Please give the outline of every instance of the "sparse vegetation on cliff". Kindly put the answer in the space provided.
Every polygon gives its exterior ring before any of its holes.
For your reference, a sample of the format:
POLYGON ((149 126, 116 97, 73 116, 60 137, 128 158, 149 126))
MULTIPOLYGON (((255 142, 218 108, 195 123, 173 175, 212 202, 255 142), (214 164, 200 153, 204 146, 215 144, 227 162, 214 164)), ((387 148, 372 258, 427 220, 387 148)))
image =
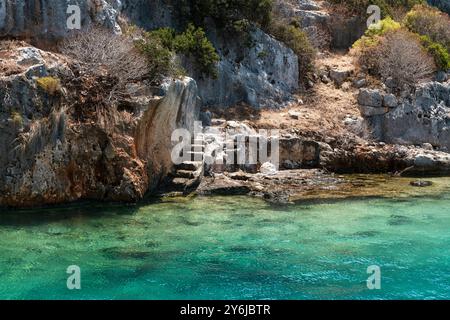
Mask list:
POLYGON ((373 75, 384 79, 389 78, 393 79, 397 89, 402 89, 406 85, 411 87, 420 80, 429 76, 435 69, 446 70, 450 69, 450 56, 448 51, 450 40, 450 17, 438 10, 427 5, 417 5, 407 14, 401 23, 396 21, 389 17, 370 27, 362 38, 353 44, 353 51, 356 55, 359 67, 373 75))
POLYGON ((253 45, 252 41, 249 36, 249 32, 255 25, 273 36, 288 47, 292 49, 299 58, 299 78, 305 78, 308 73, 312 71, 315 57, 315 50, 306 34, 299 25, 283 19, 274 13, 272 0, 182 0, 178 10, 180 18, 188 27, 185 33, 174 37, 174 33, 166 30, 162 31, 156 31, 156 34, 162 38, 163 42, 174 48, 179 52, 193 56, 199 69, 203 73, 216 75, 212 67, 218 60, 209 43, 202 39, 204 35, 202 29, 195 29, 192 24, 206 29, 212 27, 207 18, 214 20, 215 26, 222 30, 224 35, 235 41, 239 38, 249 46, 253 45))
POLYGON ((399 90, 403 89, 405 85, 410 87, 414 86, 417 82, 431 75, 435 68, 435 64, 432 57, 428 53, 421 43, 420 37, 402 28, 387 31, 383 36, 376 36, 376 38, 368 38, 360 43, 354 48, 358 59, 358 64, 360 68, 375 76, 380 77, 385 80, 391 78, 393 82, 393 86, 399 90), (372 39, 371 42, 367 39, 372 39))
POLYGON ((239 25, 238 21, 251 21, 261 27, 264 27, 268 25, 271 19, 272 5, 272 0, 180 0, 180 19, 186 21, 186 25, 192 22, 198 26, 205 26, 205 22, 206 18, 212 18, 219 28, 227 28, 234 29, 235 25, 239 25))
POLYGON ((59 79, 52 77, 44 77, 36 79, 36 82, 40 88, 41 88, 48 93, 48 94, 52 96, 54 95, 61 90, 61 84, 59 79))
POLYGON ((282 42, 287 46, 292 49, 299 59, 299 75, 303 77, 310 72, 313 71, 314 66, 314 62, 316 51, 312 45, 306 34, 298 25, 294 24, 286 24, 282 22, 277 22, 273 21, 270 26, 268 30, 276 39, 282 42))
MULTIPOLYGON (((60 51, 80 63, 79 66, 85 73, 97 75, 106 75, 114 79, 116 83, 111 90, 110 99, 120 96, 124 90, 126 84, 145 78, 156 79, 164 72, 160 57, 156 55, 148 59, 136 48, 134 39, 128 35, 117 35, 106 29, 98 27, 94 27, 89 30, 77 33, 65 40, 60 46, 60 51), (158 61, 152 61, 153 57, 158 61)), ((154 49, 158 52, 158 48, 156 45, 154 49)))
POLYGON ((189 24, 186 30, 182 33, 177 35, 174 29, 164 28, 144 33, 144 40, 140 42, 139 46, 144 52, 148 54, 154 50, 154 40, 158 40, 163 47, 171 52, 182 54, 192 59, 200 73, 213 77, 217 77, 217 70, 216 65, 220 58, 211 42, 207 38, 203 29, 201 28, 196 28, 193 24, 189 24))
POLYGON ((418 4, 424 4, 427 2, 424 0, 328 0, 334 4, 344 6, 349 13, 357 15, 365 16, 367 8, 371 5, 377 5, 381 10, 382 17, 386 17, 389 16, 393 17, 401 14, 408 11, 413 7, 418 4))
POLYGON ((404 24, 410 31, 421 35, 422 43, 433 56, 438 67, 443 70, 450 69, 450 18, 447 14, 443 13, 436 9, 426 5, 421 5, 413 8, 406 16, 404 20, 404 24))
POLYGON ((411 87, 432 74, 435 70, 435 66, 432 58, 427 53, 422 46, 418 37, 404 30, 400 29, 389 33, 381 41, 380 45, 377 50, 376 54, 378 61, 378 69, 380 74, 383 79, 391 78, 396 88, 403 89, 405 85, 411 87))

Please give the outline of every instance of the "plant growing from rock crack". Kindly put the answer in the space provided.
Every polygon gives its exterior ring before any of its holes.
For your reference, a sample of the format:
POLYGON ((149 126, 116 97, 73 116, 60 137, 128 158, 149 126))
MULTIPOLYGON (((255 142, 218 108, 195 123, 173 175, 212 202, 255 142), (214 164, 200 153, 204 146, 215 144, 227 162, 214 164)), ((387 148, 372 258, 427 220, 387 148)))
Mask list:
POLYGON ((58 93, 61 89, 61 84, 59 79, 52 77, 41 77, 36 80, 37 85, 45 91, 51 96, 52 96, 58 93))

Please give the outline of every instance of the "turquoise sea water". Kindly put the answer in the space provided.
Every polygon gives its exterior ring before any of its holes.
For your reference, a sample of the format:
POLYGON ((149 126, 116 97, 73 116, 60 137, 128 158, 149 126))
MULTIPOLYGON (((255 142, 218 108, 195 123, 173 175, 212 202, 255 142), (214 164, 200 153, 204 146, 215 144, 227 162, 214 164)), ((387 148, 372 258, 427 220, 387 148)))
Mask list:
POLYGON ((450 298, 450 194, 441 194, 431 197, 415 197, 392 199, 373 198, 346 200, 313 201, 294 205, 274 206, 255 198, 243 197, 200 197, 181 202, 160 202, 147 205, 129 206, 92 204, 28 211, 2 211, 0 217, 0 299, 395 299, 427 299, 450 298), (381 290, 369 290, 366 285, 367 269, 371 264, 381 267, 381 290), (81 269, 81 290, 68 290, 66 285, 68 265, 78 265, 81 269))

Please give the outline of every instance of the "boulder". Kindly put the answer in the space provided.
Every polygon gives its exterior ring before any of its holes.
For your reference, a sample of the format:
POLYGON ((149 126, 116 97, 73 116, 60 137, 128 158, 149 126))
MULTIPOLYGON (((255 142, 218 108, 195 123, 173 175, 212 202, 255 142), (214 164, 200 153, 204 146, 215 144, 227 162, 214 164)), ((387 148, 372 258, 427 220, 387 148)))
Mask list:
POLYGON ((396 85, 394 79, 392 77, 388 77, 384 82, 384 85, 388 88, 393 89, 396 85))
POLYGON ((398 103, 396 96, 393 94, 387 94, 383 96, 383 106, 391 108, 393 108, 397 107, 398 103))
POLYGON ((202 126, 205 127, 210 127, 212 124, 212 115, 210 111, 200 112, 200 121, 202 122, 202 126))
POLYGON ((438 82, 446 82, 448 79, 448 75, 447 73, 443 71, 438 71, 440 72, 437 72, 435 79, 438 82))
POLYGON ((358 97, 358 102, 361 106, 376 107, 382 107, 383 98, 379 90, 373 89, 360 89, 358 97))
POLYGON ((414 164, 417 167, 430 167, 434 165, 436 160, 435 159, 432 155, 424 154, 420 154, 415 157, 414 164))
POLYGON ((340 86, 347 80, 351 73, 351 71, 345 70, 330 70, 329 76, 334 82, 337 86, 340 86))
POLYGON ((17 64, 24 66, 28 66, 40 64, 43 64, 44 62, 42 55, 40 54, 40 50, 37 49, 33 47, 24 47, 26 48, 21 48, 19 51, 19 57, 17 61, 17 64))
POLYGON ((278 168, 273 164, 269 162, 266 162, 262 164, 260 168, 260 173, 267 175, 273 175, 277 173, 278 172, 278 168))
POLYGON ((433 185, 434 184, 430 181, 427 181, 418 180, 414 181, 411 181, 410 184, 411 186, 418 187, 428 187, 433 185))
POLYGON ((374 107, 362 105, 359 105, 358 107, 362 116, 365 117, 370 117, 382 115, 386 114, 389 110, 388 108, 384 107, 374 107))
POLYGON ((300 112, 291 110, 288 113, 289 117, 293 119, 298 120, 300 118, 301 114, 300 112))
POLYGON ((359 89, 366 86, 367 84, 367 82, 365 78, 357 80, 356 79, 353 83, 354 87, 359 89))

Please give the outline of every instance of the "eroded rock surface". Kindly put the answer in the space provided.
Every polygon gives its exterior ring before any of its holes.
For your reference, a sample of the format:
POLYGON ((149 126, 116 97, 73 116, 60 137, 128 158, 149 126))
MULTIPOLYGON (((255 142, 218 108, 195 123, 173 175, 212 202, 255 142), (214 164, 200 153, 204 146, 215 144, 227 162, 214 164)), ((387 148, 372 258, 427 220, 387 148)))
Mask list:
POLYGON ((67 21, 75 11, 68 10, 70 5, 77 5, 80 9, 80 15, 83 28, 95 22, 108 27, 119 33, 121 32, 117 19, 122 6, 121 0, 83 0, 79 1, 67 0, 0 0, 0 37, 18 37, 24 39, 31 39, 39 42, 54 41, 66 36, 69 31, 67 21))
POLYGON ((127 103, 118 108, 107 104, 93 108, 96 98, 89 89, 93 87, 96 94, 108 86, 108 79, 100 77, 95 79, 87 77, 75 78, 69 62, 63 57, 27 46, 18 47, 0 51, 2 57, 0 79, 0 135, 2 142, 0 149, 0 205, 21 206, 51 204, 86 199, 125 201, 136 201, 156 187, 172 168, 170 136, 174 128, 190 128, 198 115, 199 105, 196 82, 189 78, 178 80, 169 80, 160 88, 154 90, 144 83, 135 84, 138 88, 130 88, 127 103), (49 79, 58 80, 59 87, 52 89, 43 85, 49 79), (163 95, 154 95, 155 90, 163 95), (30 51, 34 58, 30 59, 30 51))
POLYGON ((210 32, 209 37, 219 52, 221 59, 218 65, 218 79, 204 79, 199 75, 197 79, 199 87, 200 95, 205 105, 216 107, 226 107, 240 102, 244 102, 256 108, 266 107, 271 108, 277 108, 284 105, 293 99, 292 95, 298 88, 299 71, 298 58, 292 50, 259 29, 255 29, 250 35, 255 45, 250 46, 242 40, 236 39, 227 39, 215 32, 210 32))
POLYGON ((401 98, 401 101, 397 101, 397 98, 391 94, 383 94, 378 90, 361 89, 359 97, 360 108, 362 115, 366 118, 370 129, 378 139, 388 143, 418 145, 428 143, 437 148, 443 151, 450 151, 450 82, 443 83, 435 82, 430 82, 417 86, 415 94, 405 98, 401 98))

